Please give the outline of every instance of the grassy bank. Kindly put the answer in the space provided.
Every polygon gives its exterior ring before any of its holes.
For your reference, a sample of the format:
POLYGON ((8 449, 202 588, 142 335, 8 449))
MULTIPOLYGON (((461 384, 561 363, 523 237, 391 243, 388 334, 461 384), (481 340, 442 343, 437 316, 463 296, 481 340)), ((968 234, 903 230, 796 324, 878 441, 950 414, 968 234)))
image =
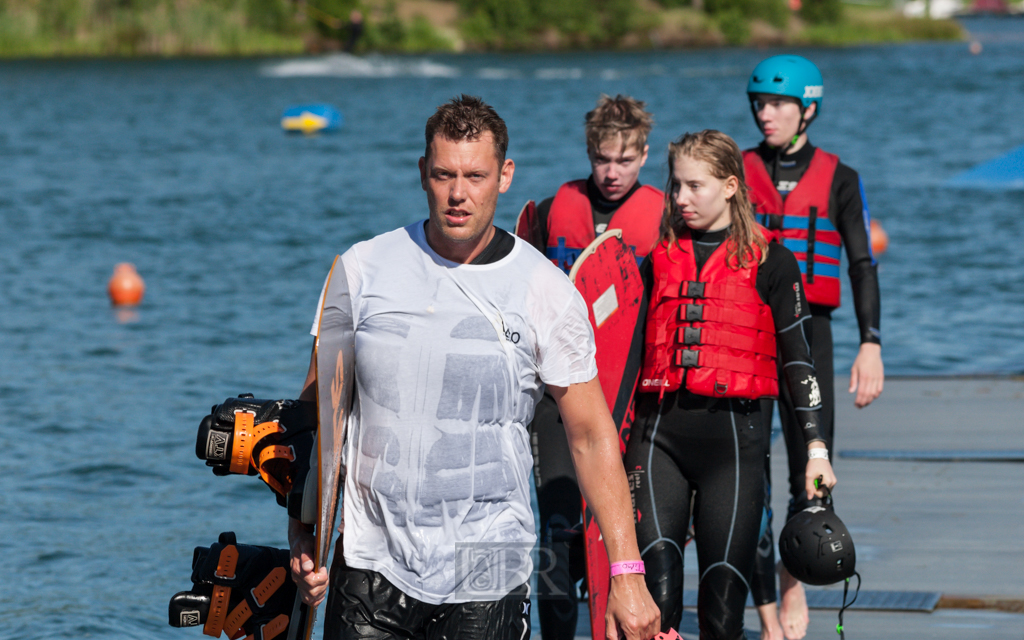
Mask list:
POLYGON ((770 22, 763 18, 737 18, 731 15, 717 17, 690 8, 668 10, 654 16, 655 26, 642 33, 634 34, 625 44, 632 48, 684 48, 729 45, 752 46, 777 46, 798 45, 837 46, 941 40, 962 40, 965 34, 959 24, 951 20, 912 19, 887 9, 848 5, 843 8, 842 18, 836 22, 815 24, 805 21, 798 15, 788 15, 781 24, 770 22))
POLYGON ((518 51, 597 49, 631 50, 742 45, 815 45, 838 46, 867 43, 962 39, 962 29, 953 21, 906 18, 888 8, 838 4, 840 0, 805 0, 801 11, 792 11, 780 0, 477 0, 0 0, 0 57, 109 56, 218 56, 283 55, 343 49, 350 34, 352 10, 359 10, 365 17, 355 52, 518 51))
POLYGON ((31 0, 0 0, 0 56, 11 57, 92 56, 191 56, 255 55, 269 53, 296 54, 304 51, 303 28, 287 11, 284 4, 275 13, 273 4, 252 0, 31 0))
POLYGON ((906 42, 911 41, 954 40, 964 39, 964 31, 954 20, 934 20, 918 18, 908 18, 898 13, 878 8, 859 6, 846 6, 845 11, 845 19, 839 24, 804 25, 802 29, 793 34, 792 43, 828 46, 843 46, 861 44, 906 42))

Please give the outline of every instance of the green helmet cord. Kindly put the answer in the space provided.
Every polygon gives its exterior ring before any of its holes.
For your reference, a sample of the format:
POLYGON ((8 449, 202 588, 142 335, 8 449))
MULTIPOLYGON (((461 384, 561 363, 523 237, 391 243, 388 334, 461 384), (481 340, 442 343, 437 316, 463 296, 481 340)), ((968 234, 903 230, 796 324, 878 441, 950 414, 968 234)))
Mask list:
POLYGON ((806 108, 801 105, 801 122, 798 131, 786 145, 777 151, 773 162, 772 173, 772 181, 773 185, 778 185, 777 174, 780 158, 786 155, 789 151, 796 143, 801 135, 805 133, 810 123, 814 119, 814 115, 809 119, 805 119, 806 108))
POLYGON ((839 635, 841 640, 845 640, 843 620, 843 616, 846 609, 853 605, 857 598, 861 584, 861 578, 858 572, 855 571, 853 575, 857 577, 858 582, 853 599, 848 604, 846 601, 850 582, 850 578, 846 578, 844 582, 843 603, 838 615, 838 623, 836 627, 836 630, 839 635))
MULTIPOLYGON (((853 599, 847 604, 847 600, 850 578, 846 578, 844 581, 843 602, 838 614, 838 623, 836 626, 836 630, 840 637, 840 640, 845 640, 843 618, 845 610, 854 604, 859 594, 859 590, 861 585, 861 576, 856 571, 852 574, 857 577, 858 581, 853 599)), ((822 488, 825 492, 825 497, 826 501, 831 502, 831 492, 828 487, 822 485, 823 476, 820 476, 814 480, 815 488, 822 488)))

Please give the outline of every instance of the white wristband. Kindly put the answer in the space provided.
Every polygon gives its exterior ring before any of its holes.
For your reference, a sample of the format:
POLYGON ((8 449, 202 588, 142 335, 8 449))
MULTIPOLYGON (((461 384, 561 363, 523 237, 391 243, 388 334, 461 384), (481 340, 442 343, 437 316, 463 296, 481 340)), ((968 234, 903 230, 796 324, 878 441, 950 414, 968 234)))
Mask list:
POLYGON ((820 459, 829 460, 828 452, 826 448, 813 448, 808 450, 808 459, 820 459))

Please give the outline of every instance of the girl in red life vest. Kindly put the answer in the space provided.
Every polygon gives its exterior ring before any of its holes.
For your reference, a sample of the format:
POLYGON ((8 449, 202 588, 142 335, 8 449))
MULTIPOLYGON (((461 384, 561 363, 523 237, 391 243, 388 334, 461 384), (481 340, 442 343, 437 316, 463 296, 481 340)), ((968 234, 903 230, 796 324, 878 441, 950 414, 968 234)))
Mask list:
POLYGON ((743 614, 761 526, 764 501, 764 459, 769 446, 758 400, 778 394, 776 353, 780 354, 788 386, 801 410, 809 456, 806 489, 809 495, 822 495, 813 482, 819 476, 829 488, 836 482, 818 431, 820 396, 804 328, 809 317, 797 263, 789 249, 768 242, 754 219, 745 184, 741 152, 733 140, 720 132, 708 130, 683 136, 669 147, 669 177, 659 243, 641 267, 649 300, 640 395, 625 460, 636 511, 637 532, 650 591, 661 609, 663 629, 677 626, 682 619, 683 551, 692 512, 699 567, 698 612, 701 638, 729 640, 743 638, 743 614))

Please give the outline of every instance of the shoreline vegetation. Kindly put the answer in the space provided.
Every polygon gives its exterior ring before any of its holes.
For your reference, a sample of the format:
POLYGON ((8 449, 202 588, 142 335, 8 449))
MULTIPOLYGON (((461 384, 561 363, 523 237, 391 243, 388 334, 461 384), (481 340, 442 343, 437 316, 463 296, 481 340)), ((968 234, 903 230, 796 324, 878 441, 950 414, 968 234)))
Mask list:
POLYGON ((964 39, 964 30, 953 20, 906 17, 883 0, 782 0, 0 0, 0 58, 237 56, 290 55, 336 51, 406 53, 505 51, 641 50, 699 48, 722 46, 845 46, 861 44, 964 39))

